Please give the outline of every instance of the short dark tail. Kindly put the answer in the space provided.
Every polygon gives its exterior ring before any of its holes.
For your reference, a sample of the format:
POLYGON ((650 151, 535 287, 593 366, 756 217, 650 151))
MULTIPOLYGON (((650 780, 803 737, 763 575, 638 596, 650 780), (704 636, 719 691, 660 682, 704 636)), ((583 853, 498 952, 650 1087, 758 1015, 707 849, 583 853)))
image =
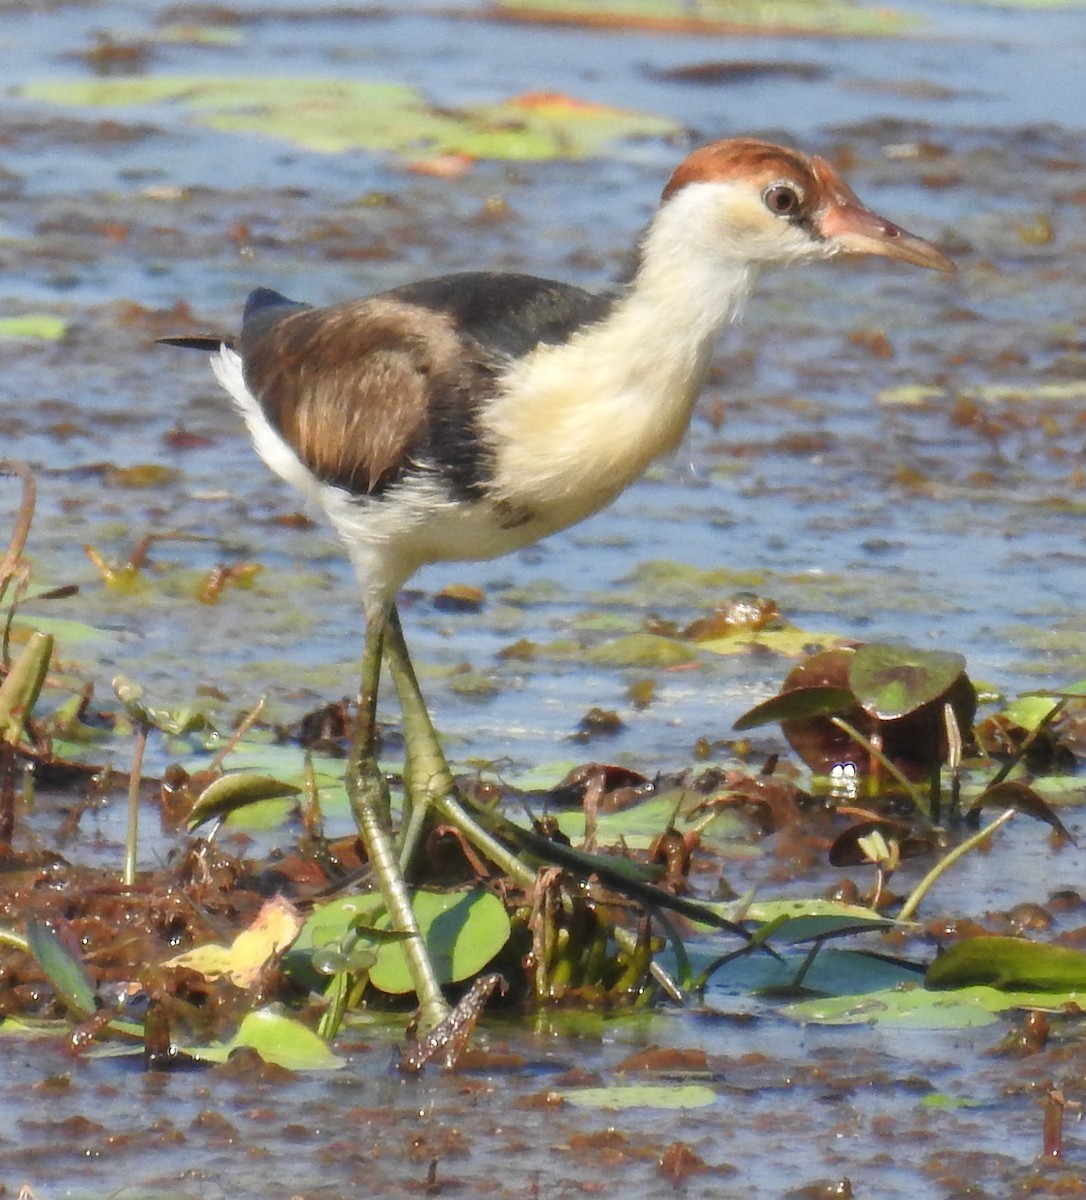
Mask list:
POLYGON ((234 347, 234 339, 230 337, 207 335, 193 335, 191 336, 173 336, 156 339, 156 343, 178 347, 213 352, 218 351, 222 346, 234 347))

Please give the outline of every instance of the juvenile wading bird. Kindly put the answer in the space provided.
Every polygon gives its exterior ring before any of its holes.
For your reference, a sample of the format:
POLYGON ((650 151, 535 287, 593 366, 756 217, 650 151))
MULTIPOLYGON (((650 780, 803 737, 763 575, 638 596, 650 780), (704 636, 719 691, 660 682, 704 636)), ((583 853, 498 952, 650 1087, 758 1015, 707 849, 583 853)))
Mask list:
MULTIPOLYGON (((212 370, 241 411, 259 453, 271 469, 318 503, 342 538, 360 581, 366 631, 355 741, 347 777, 348 792, 394 924, 416 933, 388 827, 388 795, 374 752, 375 712, 382 655, 386 658, 402 705, 407 753, 405 828, 415 829, 430 805, 465 828, 451 777, 411 667, 395 605, 398 589, 421 565, 439 560, 486 559, 508 553, 595 514, 635 480, 653 460, 674 450, 686 431, 719 329, 736 318, 761 268, 846 253, 877 255, 947 272, 955 268, 937 248, 869 211, 825 160, 747 137, 702 146, 678 165, 642 238, 631 280, 600 296, 565 283, 516 274, 468 272, 410 284, 367 298, 313 309, 265 288, 250 294, 237 340, 197 337, 167 339, 173 344, 213 350, 212 370)), ((501 844, 468 824, 469 836, 502 867, 523 878, 523 869, 501 844)), ((436 987, 424 964, 413 963, 421 1004, 436 987)), ((401 833, 401 853, 405 858, 414 835, 401 833)))

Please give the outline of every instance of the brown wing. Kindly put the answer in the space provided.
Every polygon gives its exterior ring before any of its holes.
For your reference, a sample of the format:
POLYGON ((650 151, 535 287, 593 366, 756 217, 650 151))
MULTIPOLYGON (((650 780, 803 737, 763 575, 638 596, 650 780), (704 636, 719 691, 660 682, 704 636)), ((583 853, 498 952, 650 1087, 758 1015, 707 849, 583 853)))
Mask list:
POLYGON ((270 421, 318 478, 358 494, 377 494, 415 470, 437 471, 458 495, 477 495, 486 479, 488 452, 475 422, 479 406, 494 391, 496 367, 471 339, 463 338, 448 315, 403 301, 380 297, 317 309, 283 304, 281 316, 265 308, 244 324, 240 344, 247 385, 270 421))

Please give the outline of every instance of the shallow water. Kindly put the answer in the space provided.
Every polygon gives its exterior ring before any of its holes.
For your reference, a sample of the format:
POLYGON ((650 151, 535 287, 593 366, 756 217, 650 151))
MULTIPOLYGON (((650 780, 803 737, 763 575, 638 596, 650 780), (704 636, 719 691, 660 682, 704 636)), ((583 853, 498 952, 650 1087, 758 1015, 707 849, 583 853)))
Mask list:
MULTIPOLYGON (((855 159, 846 176, 876 209, 947 246, 961 268, 953 279, 879 263, 835 264, 765 278, 741 326, 722 339, 718 368, 682 452, 595 519, 512 559, 424 570, 403 613, 438 721, 458 762, 495 762, 511 778, 587 757, 567 740, 591 705, 619 710, 626 732, 588 752, 656 771, 688 766, 697 738, 727 738, 735 716, 775 690, 787 666, 766 656, 706 657, 696 671, 660 674, 654 703, 640 713, 626 699, 631 673, 570 663, 509 663, 497 657, 511 642, 566 637, 594 613, 635 629, 651 611, 686 624, 735 589, 648 574, 654 559, 737 572, 736 584, 773 597, 792 621, 813 631, 958 649, 973 675, 1012 692, 1086 675, 1081 546, 1086 210, 1082 11, 909 4, 928 24, 911 39, 736 38, 584 31, 478 21, 470 6, 306 7, 245 2, 234 5, 240 42, 227 47, 154 43, 144 68, 152 74, 353 76, 419 84, 433 103, 449 107, 545 89, 672 116, 689 134, 624 144, 603 160, 478 165, 454 182, 408 173, 391 155, 322 155, 201 127, 181 105, 109 112, 58 109, 22 98, 21 84, 89 75, 84 54, 104 31, 123 42, 199 12, 155 3, 0 7, 0 316, 50 310, 71 320, 71 335, 55 346, 2 342, 4 453, 36 467, 40 498, 30 549, 41 582, 80 582, 80 597, 27 610, 96 625, 95 641, 64 647, 105 693, 118 670, 138 678, 164 703, 215 687, 239 710, 267 690, 273 717, 286 721, 352 689, 359 628, 352 577, 330 535, 281 523, 298 502, 261 467, 199 357, 152 346, 183 301, 207 329, 231 329, 248 290, 259 282, 320 303, 483 263, 600 285, 617 271, 687 143, 747 131, 855 159), (104 590, 81 545, 121 561, 145 532, 182 534, 153 548, 150 591, 128 598, 104 590), (813 83, 777 71, 733 85, 685 85, 661 77, 674 67, 721 60, 816 66, 813 83), (254 590, 229 590, 210 608, 191 600, 194 582, 218 561, 263 564, 254 590), (431 596, 451 581, 484 586, 489 604, 479 615, 437 613, 431 596), (496 680, 494 698, 467 701, 449 686, 460 663, 496 680), (172 469, 156 488, 126 488, 113 468, 147 463, 172 469), (984 396, 993 387, 1021 388, 1024 397, 984 396), (1083 386, 1061 399, 1050 384, 1083 386), (880 331, 893 357, 873 352, 880 331)), ((763 1012, 751 1026, 672 1017, 602 1026, 579 1039, 493 1028, 535 1065, 407 1084, 390 1077, 387 1030, 333 1082, 192 1075, 149 1081, 107 1062, 73 1063, 38 1043, 4 1055, 0 1160, 9 1191, 26 1178, 40 1195, 332 1195, 423 1190, 432 1149, 447 1189, 559 1197, 596 1189, 671 1194, 654 1166, 657 1147, 682 1138, 722 1172, 686 1181, 688 1195, 777 1195, 815 1180, 850 1177, 858 1197, 1046 1194, 1040 1151, 1039 1081, 1082 1074, 1073 1042, 1021 1064, 974 1057, 999 1035, 800 1030, 763 1012), (649 1041, 705 1046, 717 1061, 717 1101, 684 1117, 516 1107, 576 1063, 608 1077, 632 1047, 649 1041), (570 1139, 613 1126, 629 1143, 608 1153, 570 1139), (931 1089, 982 1103, 980 1108, 922 1108, 931 1089), (49 1124, 89 1114, 103 1129, 49 1124), (233 1131, 199 1114, 220 1111, 233 1131)), ((1081 878, 1081 856, 1018 828, 992 857, 975 859, 953 881, 953 911, 998 909, 1081 878)), ((107 810, 86 826, 115 848, 122 818, 107 810)), ((1086 1162, 1081 1132, 1068 1131, 1069 1164, 1086 1162)), ((152 746, 152 770, 172 755, 152 746)))

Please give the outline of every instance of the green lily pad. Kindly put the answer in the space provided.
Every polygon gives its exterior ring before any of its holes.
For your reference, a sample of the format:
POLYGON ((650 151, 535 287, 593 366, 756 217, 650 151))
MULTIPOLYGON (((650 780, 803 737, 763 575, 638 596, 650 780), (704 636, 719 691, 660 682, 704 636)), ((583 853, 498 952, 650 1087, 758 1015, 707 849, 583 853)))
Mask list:
POLYGON ((293 950, 319 948, 339 941, 360 923, 374 924, 383 910, 383 901, 377 893, 368 893, 340 897, 316 908, 307 920, 294 944, 293 950))
POLYGON ((686 665, 697 661, 697 652, 689 645, 675 639, 643 632, 638 632, 612 639, 583 652, 584 660, 602 666, 616 668, 636 667, 645 669, 654 668, 666 668, 686 665))
POLYGON ((233 1038, 226 1042, 204 1047, 182 1047, 185 1053, 198 1060, 217 1063, 225 1062, 239 1048, 246 1047, 255 1050, 265 1062, 295 1071, 340 1069, 345 1064, 312 1029, 296 1020, 276 1011, 273 1007, 266 1007, 247 1014, 233 1038))
MULTIPOLYGON (((439 983, 459 982, 468 979, 483 969, 508 941, 511 927, 505 905, 495 896, 481 887, 466 891, 446 893, 419 890, 412 895, 412 905, 439 983)), ((370 981, 378 990, 399 996, 410 993, 414 986, 401 945, 381 938, 372 942, 378 959, 370 970, 370 981)), ((378 930, 391 928, 386 915, 373 922, 378 930)), ((366 942, 365 929, 358 929, 359 941, 366 942)))
POLYGON ((1024 694, 1010 701, 1000 715, 1001 719, 1010 724, 1030 732, 1040 727, 1051 714, 1056 704, 1057 699, 1064 696, 1077 699, 1086 696, 1086 690, 1077 690, 1073 684, 1070 689, 1042 694, 1024 694))
POLYGON ((734 730, 743 731, 765 724, 789 720, 804 720, 819 716, 835 716, 847 711, 855 705, 855 698, 849 689, 825 686, 795 688, 772 697, 744 713, 733 724, 734 730))
POLYGON ((661 1085, 638 1085, 578 1088, 559 1090, 555 1093, 572 1106, 611 1109, 647 1108, 675 1110, 705 1107, 715 1103, 718 1098, 713 1089, 704 1084, 679 1084, 671 1086, 661 1085))
POLYGON ((992 1102, 961 1096, 954 1096, 943 1093, 930 1093, 921 1100, 921 1107, 932 1108, 949 1111, 964 1109, 990 1107, 992 1102))
POLYGON ((602 4, 594 0, 500 0, 495 9, 503 18, 544 23, 580 24, 609 28, 643 28, 686 33, 761 30, 778 34, 811 32, 844 36, 896 34, 916 24, 917 20, 885 7, 867 8, 840 0, 702 0, 694 7, 684 0, 609 0, 602 4))
POLYGON ((830 1025, 882 1025, 919 1029, 962 1029, 993 1024, 1005 1012, 1015 1009, 1035 1009, 1057 1013, 1070 1006, 1081 1007, 1086 1001, 1086 993, 1007 992, 981 985, 950 991, 933 991, 921 986, 888 989, 864 995, 836 996, 803 1001, 786 1006, 780 1010, 783 1015, 798 1021, 830 1025))
POLYGON ((916 710, 945 694, 964 672, 965 660, 960 654, 947 651, 923 651, 904 646, 870 643, 857 648, 849 663, 849 683, 858 701, 867 712, 881 720, 895 720, 916 710))
POLYGON ((783 916, 767 923, 773 930, 768 940, 775 944, 793 945, 868 932, 883 932, 895 926, 895 921, 868 913, 864 915, 806 914, 789 917, 783 916))
POLYGON ((836 634, 816 633, 789 626, 781 629, 738 630, 733 634, 698 642, 698 648, 725 655, 747 653, 753 648, 760 648, 785 657, 800 657, 811 653, 815 650, 836 645, 842 640, 836 634))
POLYGON ((27 314, 15 317, 0 318, 0 338, 34 341, 58 341, 65 336, 69 328, 69 323, 62 318, 49 314, 27 314))
POLYGON ((975 984, 985 984, 1003 991, 1021 991, 1062 993, 1086 991, 1086 953, 1068 947, 1039 943, 1012 937, 982 936, 964 940, 952 946, 929 966, 925 979, 926 987, 934 989, 959 988, 975 984))
MULTIPOLYGON (((804 994, 831 997, 845 996, 854 1002, 859 997, 919 983, 920 970, 913 964, 858 950, 826 947, 809 963, 807 953, 785 953, 777 959, 765 954, 754 954, 734 957, 714 972, 704 1000, 711 1007, 721 1007, 718 997, 725 997, 730 1004, 737 995, 763 994, 779 998, 783 995, 796 997, 796 981, 800 979, 804 994)), ((691 965, 695 975, 711 966, 716 955, 712 946, 701 944, 691 947, 691 965)), ((776 945, 776 938, 771 936, 770 943, 776 945)))
POLYGON ((100 643, 103 647, 121 645, 122 638, 116 631, 102 629, 77 620, 41 616, 36 613, 32 616, 24 612, 13 624, 14 630, 24 630, 31 626, 37 631, 50 634, 66 648, 76 646, 86 651, 88 643, 100 643))
POLYGON ((710 904, 721 916, 729 920, 755 922, 761 924, 768 924, 786 919, 793 920, 801 918, 829 918, 843 922, 866 921, 876 917, 870 908, 821 898, 771 900, 761 901, 742 898, 735 901, 710 904))
MULTIPOLYGON (((620 844, 636 850, 645 850, 674 823, 680 830, 690 827, 691 819, 684 816, 683 809, 701 798, 693 794, 675 790, 653 796, 615 812, 599 814, 596 823, 597 840, 601 846, 620 844)), ((704 813, 695 818, 704 838, 709 835, 723 839, 743 836, 746 826, 741 816, 727 808, 719 808, 708 825, 704 813)), ((576 843, 582 842, 586 833, 586 820, 582 810, 568 810, 555 813, 561 831, 576 843)))
POLYGON ((403 85, 368 81, 290 78, 126 77, 77 81, 43 81, 24 88, 25 98, 68 107, 95 108, 151 107, 168 104, 184 106, 198 123, 223 131, 271 137, 318 152, 336 154, 360 149, 393 152, 415 159, 457 153, 476 158, 527 160, 599 156, 624 138, 675 135, 680 127, 668 118, 583 102, 566 96, 547 93, 521 95, 501 103, 453 111, 431 107, 416 89, 403 85))

